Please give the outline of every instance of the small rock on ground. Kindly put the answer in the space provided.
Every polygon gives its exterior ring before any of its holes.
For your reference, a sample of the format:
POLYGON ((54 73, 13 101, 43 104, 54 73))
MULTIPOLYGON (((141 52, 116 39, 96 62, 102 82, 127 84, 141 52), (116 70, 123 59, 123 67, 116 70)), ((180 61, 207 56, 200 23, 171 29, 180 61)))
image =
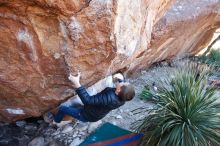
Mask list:
POLYGON ((44 138, 42 137, 37 137, 33 139, 28 145, 29 146, 44 146, 44 138))

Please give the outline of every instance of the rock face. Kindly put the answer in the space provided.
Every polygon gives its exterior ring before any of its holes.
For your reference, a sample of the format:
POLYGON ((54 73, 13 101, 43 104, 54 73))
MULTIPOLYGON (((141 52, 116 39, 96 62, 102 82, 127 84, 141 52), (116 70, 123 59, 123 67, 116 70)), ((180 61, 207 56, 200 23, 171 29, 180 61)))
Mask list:
POLYGON ((200 51, 206 47, 211 40, 216 29, 220 27, 220 0, 177 0, 174 4, 159 21, 155 24, 153 28, 151 40, 147 50, 143 55, 142 60, 139 64, 136 69, 140 69, 149 64, 163 60, 168 59, 180 58, 185 56, 197 54, 200 51))
POLYGON ((36 117, 41 115, 45 112, 72 96, 73 92, 71 89, 71 85, 67 78, 69 71, 74 73, 79 69, 82 73, 82 83, 89 86, 108 75, 120 69, 130 70, 130 65, 135 65, 135 58, 138 54, 146 49, 151 37, 151 33, 153 26, 166 11, 174 0, 139 0, 135 1, 131 0, 55 0, 0 0, 0 99, 0 121, 10 122, 33 116, 36 117))
POLYGON ((36 117, 41 115, 48 110, 56 106, 73 95, 73 91, 70 83, 67 78, 69 71, 74 73, 79 69, 82 73, 82 84, 89 86, 110 74, 120 70, 130 74, 157 61, 161 60, 185 53, 195 53, 210 40, 212 33, 219 25, 219 0, 180 0, 174 3, 175 0, 85 0, 0 0, 0 109, 0 121, 10 122, 33 116, 36 117), (172 9, 168 11, 164 17, 162 17, 171 5, 172 9))

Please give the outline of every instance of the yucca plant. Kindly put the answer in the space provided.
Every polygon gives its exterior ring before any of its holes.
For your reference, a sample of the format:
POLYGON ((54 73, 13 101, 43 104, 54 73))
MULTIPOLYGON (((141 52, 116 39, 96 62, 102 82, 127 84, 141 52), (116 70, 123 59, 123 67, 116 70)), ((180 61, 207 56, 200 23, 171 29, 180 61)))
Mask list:
MULTIPOLYGON (((143 133, 143 137, 140 145, 155 146, 207 146, 211 145, 218 146, 220 145, 220 102, 219 104, 220 97, 216 97, 216 91, 217 89, 208 84, 208 79, 209 69, 206 67, 191 63, 187 64, 189 65, 182 66, 178 68, 173 72, 169 74, 173 77, 168 77, 162 81, 161 81, 158 93, 157 95, 160 99, 157 105, 150 111, 148 116, 136 122, 136 131, 143 133)), ((142 109, 141 112, 147 112, 142 109)))
POLYGON ((217 68, 219 68, 220 66, 220 48, 218 49, 213 50, 215 49, 211 49, 211 50, 207 56, 201 56, 202 61, 208 64, 210 64, 216 67, 217 68))
POLYGON ((152 90, 149 86, 148 84, 146 87, 145 85, 140 95, 140 99, 142 99, 148 101, 158 101, 159 99, 156 94, 154 90, 153 92, 152 90))

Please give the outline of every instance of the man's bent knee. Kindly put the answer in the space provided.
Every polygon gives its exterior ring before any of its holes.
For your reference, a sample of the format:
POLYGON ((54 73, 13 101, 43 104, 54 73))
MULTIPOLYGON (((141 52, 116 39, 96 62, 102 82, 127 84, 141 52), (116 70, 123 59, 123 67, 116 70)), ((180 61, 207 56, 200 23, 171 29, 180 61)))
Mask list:
POLYGON ((65 106, 60 106, 59 109, 59 111, 64 112, 69 108, 65 106))

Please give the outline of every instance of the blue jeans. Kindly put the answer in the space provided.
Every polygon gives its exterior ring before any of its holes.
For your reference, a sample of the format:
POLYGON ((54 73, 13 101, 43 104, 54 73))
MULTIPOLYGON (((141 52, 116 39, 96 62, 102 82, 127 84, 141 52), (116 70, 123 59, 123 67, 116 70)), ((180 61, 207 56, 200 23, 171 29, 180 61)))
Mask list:
POLYGON ((64 116, 67 115, 71 116, 76 119, 83 122, 89 122, 81 115, 81 111, 83 110, 82 108, 70 107, 64 106, 60 106, 58 111, 54 116, 54 121, 58 123, 61 122, 64 116))

